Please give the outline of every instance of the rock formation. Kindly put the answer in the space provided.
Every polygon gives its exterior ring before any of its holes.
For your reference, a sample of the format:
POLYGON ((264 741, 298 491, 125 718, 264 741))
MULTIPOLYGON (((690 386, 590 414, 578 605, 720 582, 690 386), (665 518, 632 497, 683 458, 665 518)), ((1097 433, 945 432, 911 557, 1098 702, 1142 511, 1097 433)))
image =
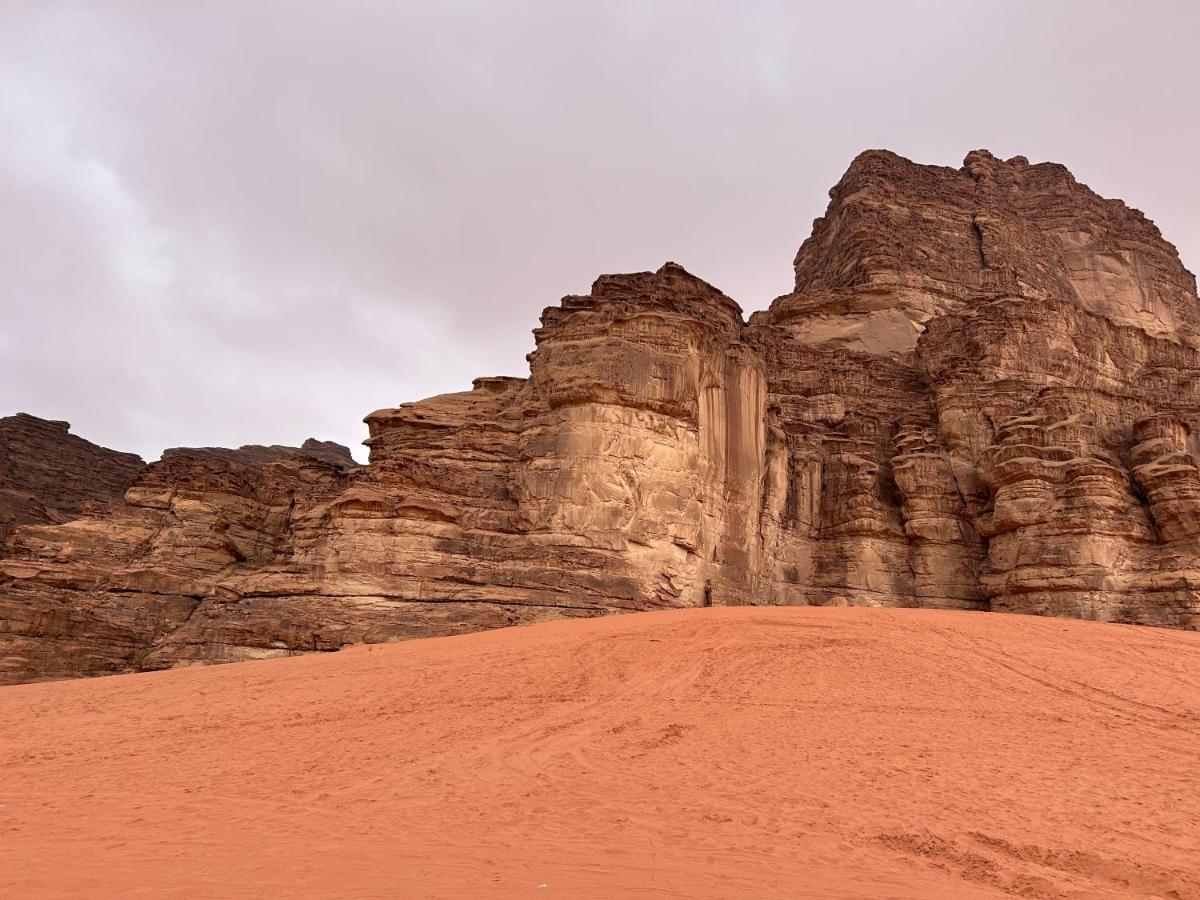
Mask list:
POLYGON ((251 658, 609 611, 716 604, 842 604, 1002 610, 1200 628, 1200 482, 1195 431, 1200 425, 1200 317, 1195 280, 1151 222, 1122 203, 1100 198, 1061 167, 971 152, 961 169, 917 165, 886 151, 867 151, 852 163, 795 259, 795 289, 745 322, 735 302, 672 262, 653 273, 600 277, 587 297, 569 297, 543 313, 527 378, 477 378, 473 389, 369 414, 369 466, 327 447, 173 451, 144 472, 119 505, 63 525, 28 525, 11 536, 0 564, 0 680, 19 680, 251 658))
POLYGON ((79 516, 87 508, 94 513, 107 506, 120 503, 125 492, 145 466, 140 457, 100 447, 70 433, 68 422, 44 420, 22 412, 12 416, 0 417, 0 545, 16 527, 30 523, 57 524, 79 516))
POLYGON ((261 466, 281 460, 309 457, 323 460, 339 466, 349 467, 356 465, 347 447, 331 441, 320 441, 309 437, 300 447, 249 445, 244 445, 236 449, 208 447, 204 448, 170 448, 163 452, 163 459, 178 456, 187 456, 200 458, 234 460, 244 464, 261 466))

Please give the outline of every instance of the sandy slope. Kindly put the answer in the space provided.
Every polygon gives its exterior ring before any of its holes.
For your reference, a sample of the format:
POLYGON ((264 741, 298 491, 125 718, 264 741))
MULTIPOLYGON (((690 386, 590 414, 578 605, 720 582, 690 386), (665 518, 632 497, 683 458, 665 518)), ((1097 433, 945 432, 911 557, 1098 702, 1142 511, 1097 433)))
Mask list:
POLYGON ((0 689, 0 895, 16 897, 866 897, 1123 896, 1200 897, 1200 634, 1058 620, 935 611, 771 608, 692 610, 566 622, 267 662, 0 689))

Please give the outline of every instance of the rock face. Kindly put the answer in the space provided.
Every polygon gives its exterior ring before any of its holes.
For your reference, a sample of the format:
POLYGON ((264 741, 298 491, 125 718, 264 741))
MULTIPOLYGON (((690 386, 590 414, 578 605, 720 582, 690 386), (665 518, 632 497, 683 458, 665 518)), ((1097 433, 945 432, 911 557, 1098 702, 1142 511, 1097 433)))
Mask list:
POLYGON ((0 418, 0 545, 16 527, 30 523, 57 524, 79 516, 87 507, 92 514, 109 505, 121 503, 124 494, 146 465, 137 455, 108 450, 69 433, 69 423, 42 419, 23 413, 0 418))
POLYGON ((587 297, 569 297, 543 313, 527 378, 481 378, 468 390, 368 415, 370 464, 359 468, 337 447, 170 451, 129 489, 123 505, 60 526, 26 526, 11 536, 0 569, 0 679, 18 680, 259 657, 609 611, 717 604, 841 604, 1002 610, 1200 628, 1200 480, 1195 433, 1200 423, 1200 314, 1194 278, 1143 214, 1093 193, 1061 166, 971 152, 960 170, 917 165, 885 151, 867 151, 853 162, 795 260, 795 289, 745 322, 735 302, 672 262, 653 273, 600 277, 587 297))
MULTIPOLYGON (((61 525, 28 525, 11 534, 0 562, 0 683, 124 671, 155 666, 159 645, 171 638, 180 642, 168 665, 191 659, 222 661, 217 645, 189 654, 185 629, 194 618, 200 623, 210 614, 207 602, 236 595, 221 584, 222 576, 263 566, 287 550, 295 502, 336 493, 353 461, 345 447, 310 440, 301 448, 249 446, 236 450, 175 448, 144 470, 119 502, 61 525)), ((265 639, 259 634, 230 658, 251 658, 265 639)), ((266 627, 259 621, 225 623, 225 632, 266 627)), ((303 642, 299 634, 291 634, 292 643, 303 642)))
POLYGON ((302 458, 306 457, 320 459, 338 466, 351 467, 356 464, 347 447, 330 441, 320 441, 309 437, 299 448, 276 445, 267 446, 257 445, 244 445, 237 449, 217 448, 169 448, 162 453, 164 459, 177 456, 230 460, 250 465, 260 466, 281 460, 302 458))

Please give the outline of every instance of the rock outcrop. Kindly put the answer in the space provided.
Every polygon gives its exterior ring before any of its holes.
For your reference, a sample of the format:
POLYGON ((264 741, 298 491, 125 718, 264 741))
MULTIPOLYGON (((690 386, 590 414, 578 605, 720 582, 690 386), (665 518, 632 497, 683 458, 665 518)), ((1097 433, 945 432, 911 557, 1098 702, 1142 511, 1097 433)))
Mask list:
POLYGON ((884 151, 867 151, 853 162, 795 260, 795 289, 745 322, 735 302, 672 262, 653 273, 600 277, 587 297, 569 297, 543 313, 527 378, 481 378, 468 390, 369 414, 370 464, 358 466, 336 447, 171 451, 136 480, 121 505, 62 525, 30 525, 11 535, 0 568, 0 679, 19 680, 252 658, 610 611, 717 604, 840 604, 1004 610, 1190 628, 1200 627, 1200 478, 1195 431, 1200 425, 1200 312, 1194 279, 1151 222, 1119 201, 1102 200, 1060 166, 971 152, 960 170, 918 165, 884 151))
POLYGON ((338 466, 350 467, 356 464, 348 448, 331 441, 320 441, 309 437, 299 448, 279 445, 244 445, 236 449, 210 447, 200 448, 169 448, 161 454, 164 459, 177 456, 230 460, 250 465, 260 466, 285 459, 310 458, 320 459, 338 466))
MULTIPOLYGON (((66 525, 25 525, 10 537, 0 558, 0 682, 124 671, 154 666, 158 645, 171 637, 182 643, 170 665, 189 659, 184 635, 189 621, 210 614, 202 602, 231 596, 230 589, 219 585, 223 574, 265 565, 287 549, 294 503, 338 492, 345 472, 355 464, 345 446, 309 440, 301 448, 249 446, 236 450, 174 448, 144 470, 119 501, 102 508, 91 507, 66 525)), ((263 639, 249 640, 233 658, 250 658, 263 639)), ((194 657, 206 662, 223 660, 215 644, 194 657)), ((258 620, 245 626, 252 631, 265 625, 258 620)))
POLYGON ((0 546, 16 527, 27 524, 57 524, 79 516, 87 509, 94 513, 114 504, 120 504, 125 492, 146 466, 139 456, 105 449, 69 433, 68 422, 45 420, 23 413, 0 418, 0 546))

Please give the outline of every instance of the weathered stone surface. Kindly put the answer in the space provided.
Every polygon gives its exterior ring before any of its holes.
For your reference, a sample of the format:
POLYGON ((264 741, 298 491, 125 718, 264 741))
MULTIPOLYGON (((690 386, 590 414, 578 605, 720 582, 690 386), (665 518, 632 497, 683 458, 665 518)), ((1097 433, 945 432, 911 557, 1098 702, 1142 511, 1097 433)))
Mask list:
POLYGON ((120 503, 124 493, 145 465, 137 455, 105 449, 69 433, 69 423, 42 419, 23 413, 0 418, 0 544, 17 526, 33 523, 60 523, 79 516, 89 504, 100 505, 120 503))
MULTIPOLYGON (((25 526, 10 537, 0 561, 0 681, 114 672, 153 666, 157 645, 170 638, 183 643, 174 664, 187 659, 185 628, 193 616, 208 616, 206 605, 237 594, 218 584, 224 573, 264 566, 288 551, 292 504, 338 492, 348 469, 324 459, 333 448, 321 443, 312 457, 293 448, 271 448, 276 461, 256 464, 261 448, 251 448, 250 463, 237 458, 238 450, 225 454, 178 449, 146 468, 124 495, 124 501, 58 526, 25 526)), ((234 658, 250 658, 276 640, 268 631, 234 658)), ((204 658, 211 662, 223 659, 219 641, 212 640, 204 658)))
POLYGON ((280 460, 307 457, 322 459, 336 465, 352 466, 356 464, 347 447, 331 441, 320 441, 309 437, 300 447, 249 445, 244 445, 237 449, 217 448, 171 448, 164 451, 161 457, 166 458, 181 455, 232 460, 252 465, 263 465, 280 460))
POLYGON ((796 288, 745 322, 734 301, 671 262, 654 273, 600 277, 587 297, 568 297, 542 315, 528 378, 481 378, 468 390, 368 415, 370 465, 358 466, 336 447, 170 451, 127 491, 125 505, 60 526, 30 526, 15 532, 0 565, 0 679, 14 680, 260 657, 610 611, 713 604, 840 604, 993 609, 1194 628, 1200 624, 1200 477, 1195 430, 1200 422, 1200 322, 1195 280, 1145 216, 1082 186, 1062 167, 971 152, 960 170, 917 165, 883 150, 856 158, 795 259, 796 288))

